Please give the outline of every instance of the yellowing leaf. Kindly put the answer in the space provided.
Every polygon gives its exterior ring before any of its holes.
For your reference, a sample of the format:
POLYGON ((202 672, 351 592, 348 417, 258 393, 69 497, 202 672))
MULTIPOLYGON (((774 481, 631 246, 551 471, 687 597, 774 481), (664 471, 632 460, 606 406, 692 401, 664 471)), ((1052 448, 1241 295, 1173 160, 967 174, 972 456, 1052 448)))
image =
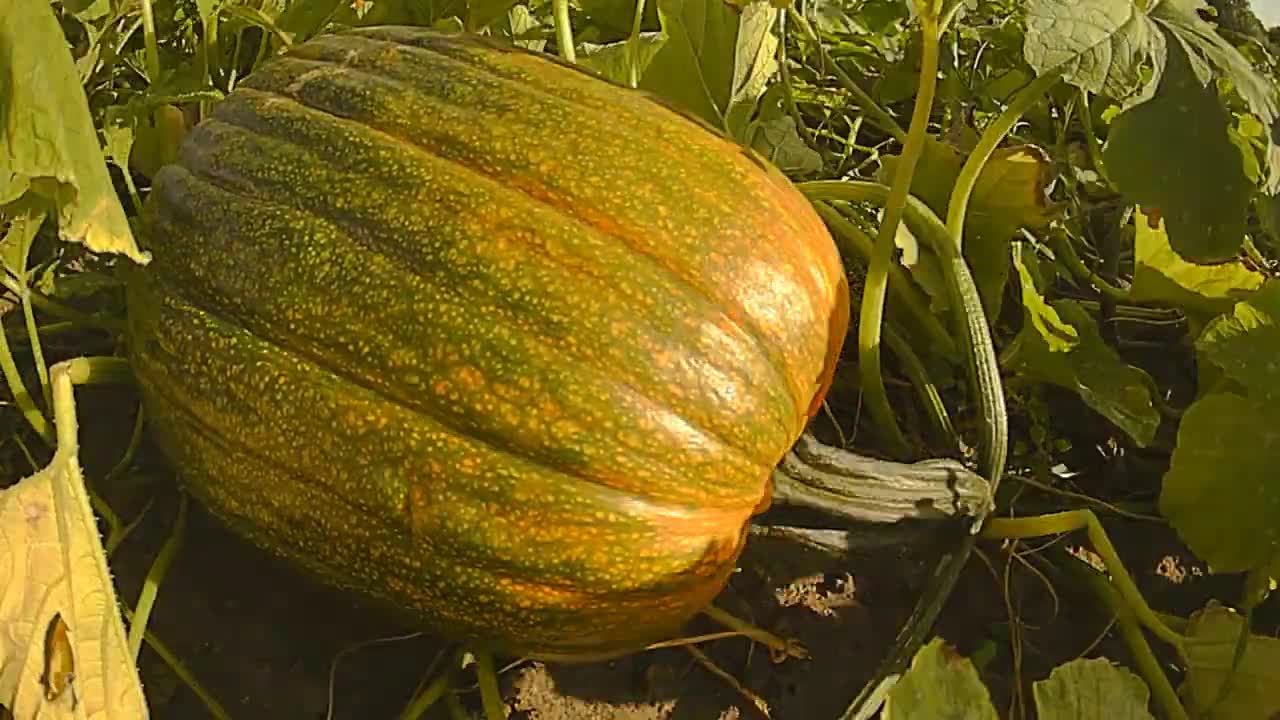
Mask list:
POLYGON ((1064 664, 1054 669, 1047 680, 1034 683, 1034 694, 1039 720, 1153 720, 1148 708, 1150 692, 1143 680, 1130 671, 1115 665, 1105 658, 1080 658, 1064 664))
POLYGON ((1163 219, 1153 227, 1146 217, 1138 216, 1135 221, 1135 269, 1130 294, 1132 302, 1155 302, 1175 305, 1206 318, 1230 310, 1234 303, 1261 287, 1265 278, 1238 261, 1212 265, 1204 265, 1188 262, 1171 247, 1163 219))
POLYGON ((67 718, 103 720, 145 720, 149 715, 132 656, 128 650, 105 557, 80 470, 71 371, 77 361, 57 365, 51 370, 58 437, 58 448, 48 467, 0 492, 0 703, 9 708, 15 720, 60 720, 67 718), (54 618, 59 617, 66 627, 59 627, 54 618))
POLYGON ((83 243, 96 252, 122 253, 141 264, 149 261, 149 256, 137 247, 123 209, 113 188, 73 60, 66 47, 64 34, 48 3, 25 0, 0 0, 0 216, 7 206, 18 201, 38 199, 56 211, 62 239, 83 243))

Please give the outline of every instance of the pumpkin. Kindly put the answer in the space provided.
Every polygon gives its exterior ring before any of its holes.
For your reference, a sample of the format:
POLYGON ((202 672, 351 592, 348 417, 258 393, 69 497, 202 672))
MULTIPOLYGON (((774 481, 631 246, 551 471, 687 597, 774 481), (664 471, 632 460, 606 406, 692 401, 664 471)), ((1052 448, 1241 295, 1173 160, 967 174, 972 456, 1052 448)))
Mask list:
POLYGON ((675 633, 722 590, 743 546, 749 518, 768 505, 771 470, 800 434, 828 385, 847 322, 848 290, 834 243, 810 206, 775 168, 713 130, 654 99, 553 59, 470 35, 380 26, 318 36, 263 64, 186 136, 176 160, 157 174, 143 214, 143 240, 154 261, 129 281, 130 353, 154 437, 192 495, 235 532, 324 581, 400 611, 424 630, 498 652, 552 659, 601 657, 629 652, 675 633))

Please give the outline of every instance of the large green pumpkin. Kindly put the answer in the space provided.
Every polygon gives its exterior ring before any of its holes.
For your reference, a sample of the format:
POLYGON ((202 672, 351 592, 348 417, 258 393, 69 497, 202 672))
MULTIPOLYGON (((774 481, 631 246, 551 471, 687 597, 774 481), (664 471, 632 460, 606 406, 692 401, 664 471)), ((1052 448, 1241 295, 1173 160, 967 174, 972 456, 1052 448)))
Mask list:
POLYGON ((741 551, 749 518, 768 504, 770 471, 799 435, 826 387, 847 319, 847 291, 836 249, 819 218, 779 172, 727 139, 651 98, 553 60, 467 36, 387 26, 320 36, 263 65, 186 137, 177 162, 158 173, 144 214, 145 244, 155 259, 130 285, 131 352, 153 432, 193 495, 240 534, 330 582, 400 609, 428 631, 499 651, 548 658, 581 658, 626 652, 671 635, 721 590, 741 551))

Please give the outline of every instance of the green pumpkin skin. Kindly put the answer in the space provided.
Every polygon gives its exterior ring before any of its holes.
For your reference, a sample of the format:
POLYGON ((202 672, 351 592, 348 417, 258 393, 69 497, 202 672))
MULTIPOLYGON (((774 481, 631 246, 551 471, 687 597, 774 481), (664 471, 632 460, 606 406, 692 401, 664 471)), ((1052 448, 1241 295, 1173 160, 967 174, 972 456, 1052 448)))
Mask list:
POLYGON ((130 280, 130 351, 153 434, 193 496, 245 538, 329 582, 396 609, 436 635, 505 653, 563 660, 621 654, 673 635, 723 588, 741 550, 749 517, 768 504, 770 470, 798 436, 826 387, 847 316, 847 290, 835 247, 820 219, 780 173, 727 139, 649 97, 547 58, 470 36, 403 27, 377 27, 319 36, 262 65, 188 134, 177 162, 159 171, 143 214, 144 243, 155 259, 130 280))

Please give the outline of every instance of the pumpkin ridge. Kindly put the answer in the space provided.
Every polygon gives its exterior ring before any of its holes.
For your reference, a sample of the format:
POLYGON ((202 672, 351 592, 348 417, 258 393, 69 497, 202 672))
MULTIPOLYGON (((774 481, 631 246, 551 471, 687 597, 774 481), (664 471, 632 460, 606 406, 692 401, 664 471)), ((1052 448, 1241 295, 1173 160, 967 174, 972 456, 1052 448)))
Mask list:
MULTIPOLYGON (((576 597, 604 599, 623 597, 639 600, 647 593, 657 597, 674 588, 683 588, 690 571, 666 575, 650 585, 620 590, 604 585, 598 585, 585 589, 568 581, 542 576, 537 584, 562 593, 572 592, 576 597)), ((333 487, 309 482, 297 473, 222 433, 206 431, 202 433, 215 444, 243 451, 268 467, 287 471, 289 476, 297 479, 298 486, 313 491, 323 491, 327 497, 340 497, 348 507, 361 507, 349 503, 345 497, 333 487)), ((470 570, 480 569, 492 578, 528 585, 527 576, 519 574, 528 565, 519 561, 504 563, 491 546, 483 544, 473 546, 485 552, 476 553, 476 558, 482 563, 468 565, 470 570)), ((178 409, 182 415, 190 415, 180 403, 174 403, 170 394, 162 390, 163 382, 144 371, 142 377, 152 379, 148 386, 156 388, 172 409, 178 409)), ((208 321, 225 326, 223 330, 239 334, 243 331, 239 326, 207 311, 202 310, 208 321)), ((414 531, 412 523, 403 526, 414 540, 413 545, 430 549, 435 545, 427 538, 426 544, 422 543, 423 536, 414 531)), ((249 341, 261 342, 266 346, 288 356, 281 348, 256 336, 249 336, 249 341)), ((398 526, 386 524, 385 517, 375 519, 371 525, 393 530, 398 526)), ((205 430, 207 425, 197 421, 192 426, 198 431, 205 430)), ((634 504, 637 498, 628 493, 623 493, 627 502, 634 504)), ((659 517, 664 520, 675 520, 671 513, 664 513, 659 517)), ((608 488, 603 489, 610 494, 619 492, 608 488)), ((172 355, 172 350, 163 351, 172 355)), ((564 473, 556 471, 563 477, 564 473)))
MULTIPOLYGON (((248 192, 213 173, 188 171, 189 177, 227 194, 266 205, 279 207, 304 214, 344 231, 353 242, 390 260, 400 260, 388 247, 381 237, 373 234, 348 232, 349 224, 335 217, 248 192)), ((527 334, 526 341, 549 351, 567 355, 582 361, 582 365, 649 404, 662 405, 661 400, 639 390, 635 382, 617 378, 617 367, 597 365, 592 355, 584 351, 556 346, 534 334, 527 334)), ((766 473, 772 466, 715 428, 685 413, 679 413, 680 419, 704 436, 718 444, 729 449, 766 473)), ((778 380, 791 392, 791 385, 771 354, 762 352, 761 335, 751 332, 726 313, 717 311, 719 315, 732 323, 752 340, 753 349, 760 353, 778 380)), ((314 154, 312 150, 288 138, 260 128, 251 128, 236 123, 234 117, 217 116, 217 122, 266 137, 297 148, 305 153, 314 154)), ((422 155, 471 172, 501 190, 510 188, 494 177, 453 159, 435 154, 424 148, 418 148, 422 155)), ((457 293, 460 298, 474 299, 478 294, 470 290, 442 286, 434 275, 407 263, 403 267, 422 280, 444 291, 457 293)), ((254 90, 255 95, 277 97, 306 110, 337 121, 367 127, 363 122, 332 115, 287 96, 268 91, 254 90)), ((691 284, 684 284, 696 298, 713 308, 724 303, 691 284)), ((638 253, 644 253, 619 236, 608 233, 580 220, 576 216, 572 219, 586 228, 619 240, 638 253)), ((374 128, 368 128, 389 138, 398 147, 404 145, 416 147, 414 143, 374 128)), ((559 215, 565 215, 565 208, 543 202, 547 207, 554 208, 559 215)), ((516 188, 511 190, 538 202, 522 189, 516 188)), ((651 258, 651 266, 669 270, 651 258)), ((702 357, 714 361, 713 356, 702 352, 702 357)), ((271 329, 258 327, 255 332, 265 332, 271 329)), ((668 273, 669 277, 681 280, 679 276, 668 273)), ((216 303, 216 298, 205 298, 216 303)))
MULTIPOLYGON (((474 441, 497 454, 539 467, 550 469, 570 480, 590 486, 594 492, 605 492, 618 502, 638 502, 656 510, 665 519, 677 522, 690 514, 684 504, 674 500, 642 496, 612 487, 577 468, 557 467, 537 454, 502 446, 500 434, 497 438, 485 437, 498 434, 491 431, 467 432, 440 416, 438 410, 429 405, 411 404, 372 385, 366 379, 334 366, 313 350, 293 344, 270 328, 248 322, 231 308, 221 307, 216 298, 212 298, 190 283, 177 287, 170 283, 163 283, 169 292, 191 304, 200 299, 206 301, 203 312, 213 320, 247 333, 285 354, 295 355, 310 362, 334 377, 342 379, 405 410, 421 414, 449 434, 474 441)), ((754 465, 760 465, 740 448, 722 439, 713 430, 694 426, 690 420, 690 425, 706 436, 743 457, 754 465)), ((732 510, 734 503, 726 498, 723 509, 705 499, 699 514, 706 514, 708 510, 732 510)), ((629 384, 620 384, 636 396, 655 405, 660 404, 629 384)), ((534 342, 545 343, 535 337, 534 342)), ((646 517, 655 514, 645 512, 646 517)))
MULTIPOLYGON (((450 165, 489 182, 501 191, 514 192, 606 237, 617 241, 687 289, 711 308, 729 307, 736 312, 716 311, 720 316, 727 320, 749 337, 756 349, 765 358, 777 381, 785 386, 793 401, 799 403, 785 368, 780 366, 780 353, 766 351, 770 344, 768 336, 742 304, 732 297, 717 297, 691 274, 682 274, 668 262, 624 233, 610 228, 604 220, 587 217, 567 199, 549 192, 539 193, 527 186, 521 177, 499 175, 449 156, 382 125, 375 125, 362 118, 358 119, 329 108, 316 107, 295 97, 272 90, 242 87, 245 94, 277 99, 309 114, 314 114, 337 123, 354 125, 385 137, 392 145, 450 165)), ((290 139, 261 128, 250 128, 239 124, 230 117, 220 116, 220 121, 247 131, 252 131, 309 152, 311 151, 290 139)), ((310 61, 340 68, 345 72, 384 82, 395 82, 373 75, 362 69, 327 61, 310 61)))

